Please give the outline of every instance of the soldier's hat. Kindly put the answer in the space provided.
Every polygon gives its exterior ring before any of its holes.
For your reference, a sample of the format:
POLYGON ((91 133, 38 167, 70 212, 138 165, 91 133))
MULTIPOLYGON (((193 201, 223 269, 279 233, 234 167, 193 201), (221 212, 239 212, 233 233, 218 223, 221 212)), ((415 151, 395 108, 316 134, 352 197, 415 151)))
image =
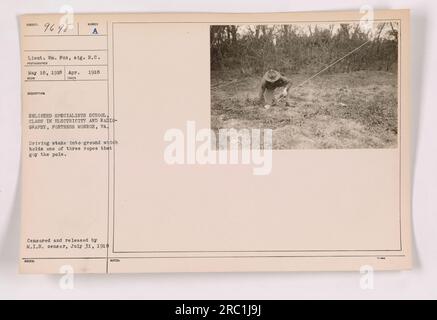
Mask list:
POLYGON ((265 73, 264 78, 265 80, 272 83, 275 82, 281 78, 281 74, 278 71, 271 69, 265 73))

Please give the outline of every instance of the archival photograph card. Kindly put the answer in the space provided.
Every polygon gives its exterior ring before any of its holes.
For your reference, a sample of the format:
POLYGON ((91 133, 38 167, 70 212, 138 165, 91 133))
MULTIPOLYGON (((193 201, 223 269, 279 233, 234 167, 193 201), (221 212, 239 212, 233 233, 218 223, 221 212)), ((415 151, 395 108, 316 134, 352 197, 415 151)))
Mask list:
POLYGON ((22 77, 22 210, 20 272, 42 274, 70 271, 78 273, 203 272, 359 271, 365 268, 380 270, 402 270, 411 268, 410 177, 410 26, 408 9, 369 12, 316 12, 249 14, 30 14, 20 16, 22 77))

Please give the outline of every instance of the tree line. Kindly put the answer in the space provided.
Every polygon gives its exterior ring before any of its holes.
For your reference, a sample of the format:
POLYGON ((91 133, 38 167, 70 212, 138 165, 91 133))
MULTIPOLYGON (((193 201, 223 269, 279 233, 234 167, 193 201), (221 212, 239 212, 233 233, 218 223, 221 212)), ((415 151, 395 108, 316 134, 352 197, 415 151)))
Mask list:
POLYGON ((234 75, 259 75, 271 68, 275 69, 284 73, 309 73, 316 72, 327 65, 342 57, 361 45, 365 44, 361 49, 355 52, 325 72, 337 73, 342 72, 350 72, 362 70, 379 70, 397 72, 398 50, 398 24, 390 22, 377 24, 372 30, 367 30, 358 24, 302 25, 254 25, 248 26, 226 25, 216 25, 210 27, 210 37, 211 71, 216 72, 224 72, 234 75))

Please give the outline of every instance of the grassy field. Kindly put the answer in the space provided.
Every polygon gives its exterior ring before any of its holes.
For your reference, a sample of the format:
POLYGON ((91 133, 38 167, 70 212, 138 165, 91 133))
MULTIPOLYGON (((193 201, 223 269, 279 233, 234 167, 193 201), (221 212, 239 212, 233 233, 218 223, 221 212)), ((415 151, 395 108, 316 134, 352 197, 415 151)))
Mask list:
MULTIPOLYGON (((211 128, 216 131, 222 128, 248 129, 257 128, 269 128, 273 130, 273 149, 314 149, 337 148, 392 148, 397 146, 397 75, 392 73, 377 71, 360 71, 351 73, 323 74, 298 88, 291 89, 287 103, 283 101, 267 110, 257 103, 257 98, 260 78, 249 77, 237 80, 231 79, 227 80, 219 79, 213 75, 212 79, 211 100, 211 128)), ((287 75, 295 86, 306 79, 308 75, 287 75)))

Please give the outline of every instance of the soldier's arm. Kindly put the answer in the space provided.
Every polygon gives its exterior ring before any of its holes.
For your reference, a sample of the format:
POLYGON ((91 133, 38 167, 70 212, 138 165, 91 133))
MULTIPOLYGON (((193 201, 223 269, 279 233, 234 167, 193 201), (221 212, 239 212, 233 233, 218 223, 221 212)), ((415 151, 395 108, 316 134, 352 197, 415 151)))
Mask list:
POLYGON ((286 82, 286 85, 282 93, 282 96, 287 96, 289 90, 292 85, 292 83, 290 79, 284 76, 282 76, 281 79, 285 84, 286 82))
POLYGON ((288 90, 292 85, 292 83, 290 79, 284 76, 282 76, 282 79, 286 84, 287 82, 286 87, 287 92, 288 90))

